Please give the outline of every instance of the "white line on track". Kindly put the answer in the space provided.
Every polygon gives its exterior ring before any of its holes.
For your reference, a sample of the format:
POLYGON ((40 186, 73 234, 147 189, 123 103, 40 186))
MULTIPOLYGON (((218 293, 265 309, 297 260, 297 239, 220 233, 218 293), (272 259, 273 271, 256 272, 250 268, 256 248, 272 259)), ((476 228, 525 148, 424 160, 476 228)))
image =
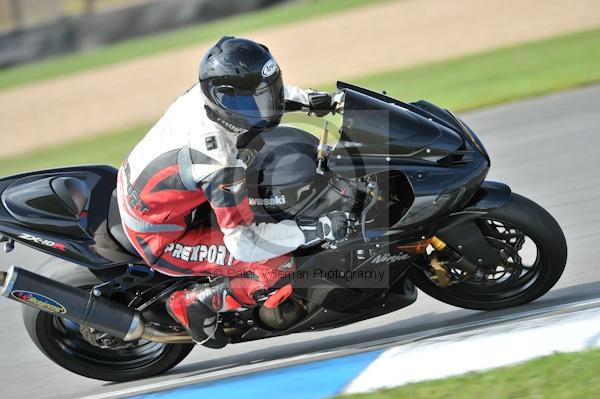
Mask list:
POLYGON ((199 375, 195 375, 133 387, 101 394, 84 397, 80 399, 109 399, 129 396, 163 390, 168 388, 233 376, 237 376, 263 370, 300 363, 307 363, 318 360, 337 357, 348 354, 380 349, 386 347, 400 345, 433 337, 468 330, 472 330, 488 326, 530 319, 540 318, 583 310, 600 306, 600 298, 565 304, 539 309, 525 311, 488 319, 428 330, 393 338, 389 338, 373 341, 367 344, 341 348, 329 351, 324 351, 304 354, 292 357, 233 367, 199 375))

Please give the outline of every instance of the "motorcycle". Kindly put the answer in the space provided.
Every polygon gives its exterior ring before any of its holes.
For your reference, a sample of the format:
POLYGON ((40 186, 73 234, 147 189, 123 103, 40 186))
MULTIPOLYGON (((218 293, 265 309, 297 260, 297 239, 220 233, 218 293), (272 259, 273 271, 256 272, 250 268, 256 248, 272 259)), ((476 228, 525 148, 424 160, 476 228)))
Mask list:
MULTIPOLYGON (((558 282, 566 264, 567 246, 560 226, 548 212, 527 198, 511 192, 507 185, 485 180, 491 159, 473 130, 454 114, 424 100, 409 104, 341 81, 337 88, 345 92, 339 140, 334 147, 327 146, 327 128, 319 139, 303 130, 283 125, 250 140, 239 153, 247 168, 247 186, 257 222, 319 216, 335 210, 346 212, 353 221, 349 235, 343 241, 295 250, 296 272, 282 277, 267 305, 220 314, 219 321, 230 344, 308 331, 330 329, 393 312, 416 302, 417 288, 443 302, 466 309, 492 310, 525 304, 543 295, 558 282)), ((0 231, 6 252, 17 242, 75 264, 37 274, 16 266, 0 274, 1 295, 26 305, 22 317, 33 343, 55 363, 75 373, 100 380, 127 381, 164 373, 182 361, 194 347, 189 334, 165 311, 165 301, 171 293, 195 282, 209 282, 210 276, 173 277, 158 273, 145 265, 123 232, 115 194, 117 170, 109 166, 79 166, 25 173, 0 179, 0 231)), ((198 208, 198 226, 211 224, 210 207, 198 208)))

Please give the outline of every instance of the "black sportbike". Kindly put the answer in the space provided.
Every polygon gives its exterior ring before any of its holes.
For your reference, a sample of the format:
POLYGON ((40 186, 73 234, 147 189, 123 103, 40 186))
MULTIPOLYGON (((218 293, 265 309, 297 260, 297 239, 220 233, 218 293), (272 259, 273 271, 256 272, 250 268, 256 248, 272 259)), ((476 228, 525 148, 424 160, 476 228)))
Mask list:
MULTIPOLYGON (((327 130, 318 139, 303 130, 282 126, 251 139, 239 155, 248 166, 247 185, 258 222, 319 216, 337 210, 346 212, 353 222, 350 234, 343 241, 295 251, 297 271, 281 281, 277 287, 294 287, 291 295, 281 296, 278 306, 265 306, 221 314, 219 320, 231 344, 313 330, 330 329, 389 313, 412 304, 418 295, 415 286, 445 303, 464 308, 486 310, 499 309, 532 302, 553 287, 566 267, 567 247, 561 228, 548 212, 528 199, 512 192, 506 184, 484 181, 490 167, 490 157, 473 131, 454 114, 425 101, 406 103, 341 81, 337 87, 345 92, 339 141, 333 148, 327 146, 327 130)), ((124 234, 115 198, 116 170, 109 166, 81 166, 25 173, 0 179, 0 233, 7 252, 18 242, 72 263, 35 273, 15 266, 0 275, 2 295, 25 304, 23 321, 33 341, 53 362, 76 373, 100 380, 125 381, 159 374, 179 364, 194 347, 188 333, 166 313, 164 300, 174 291, 210 277, 172 277, 156 273, 143 263, 124 234)), ((209 207, 199 208, 197 226, 211 223, 209 207)))

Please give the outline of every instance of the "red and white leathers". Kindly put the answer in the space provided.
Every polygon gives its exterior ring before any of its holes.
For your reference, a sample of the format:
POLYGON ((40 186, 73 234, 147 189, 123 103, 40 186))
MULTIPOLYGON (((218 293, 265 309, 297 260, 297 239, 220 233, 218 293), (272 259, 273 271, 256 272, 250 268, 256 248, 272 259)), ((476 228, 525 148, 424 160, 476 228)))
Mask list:
MULTIPOLYGON (((149 266, 165 274, 176 276, 205 275, 230 277, 229 284, 234 296, 244 304, 253 304, 252 294, 258 289, 271 287, 278 279, 294 270, 293 260, 288 254, 305 243, 305 237, 295 221, 255 224, 245 185, 245 164, 237 158, 236 135, 208 117, 199 85, 196 85, 173 103, 164 115, 132 151, 119 170, 118 179, 118 200, 124 228, 130 241, 149 266), (215 214, 219 228, 192 227, 196 209, 208 201, 215 214)), ((285 90, 286 100, 303 105, 308 105, 308 91, 288 86, 285 90)))

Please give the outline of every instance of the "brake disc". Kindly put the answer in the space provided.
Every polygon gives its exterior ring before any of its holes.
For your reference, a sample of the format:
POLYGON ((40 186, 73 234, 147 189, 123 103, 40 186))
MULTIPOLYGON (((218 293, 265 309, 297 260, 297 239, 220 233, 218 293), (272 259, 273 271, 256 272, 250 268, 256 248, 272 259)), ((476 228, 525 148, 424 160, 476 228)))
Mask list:
POLYGON ((80 326, 80 332, 83 338, 89 343, 94 346, 98 347, 102 349, 117 350, 124 349, 136 346, 136 342, 127 342, 103 332, 97 331, 93 328, 84 326, 80 326))

